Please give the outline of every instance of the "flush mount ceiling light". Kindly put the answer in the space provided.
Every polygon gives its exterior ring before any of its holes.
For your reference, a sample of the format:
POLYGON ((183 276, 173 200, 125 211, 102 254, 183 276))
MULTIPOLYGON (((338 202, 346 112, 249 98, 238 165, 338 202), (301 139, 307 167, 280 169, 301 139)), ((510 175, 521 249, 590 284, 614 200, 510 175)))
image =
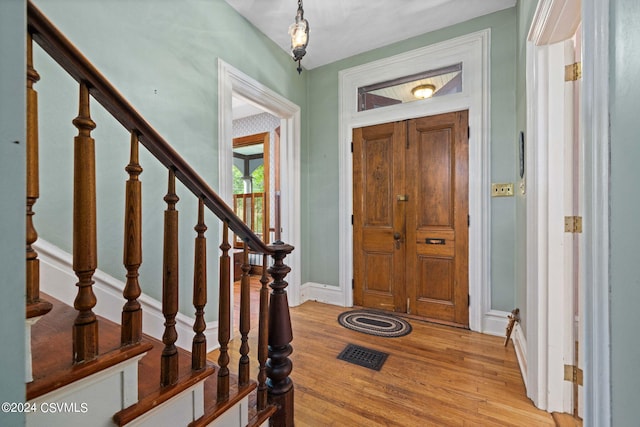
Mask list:
POLYGON ((298 8, 294 23, 289 28, 289 34, 291 38, 291 50, 294 61, 298 62, 297 72, 300 74, 302 70, 300 62, 306 53, 306 48, 308 44, 309 36, 309 26, 307 21, 304 17, 304 13, 303 9, 302 0, 298 0, 298 8))
POLYGON ((411 92, 413 96, 419 99, 423 99, 431 97, 434 93, 436 88, 434 85, 430 84, 424 84, 417 86, 412 89, 411 92))

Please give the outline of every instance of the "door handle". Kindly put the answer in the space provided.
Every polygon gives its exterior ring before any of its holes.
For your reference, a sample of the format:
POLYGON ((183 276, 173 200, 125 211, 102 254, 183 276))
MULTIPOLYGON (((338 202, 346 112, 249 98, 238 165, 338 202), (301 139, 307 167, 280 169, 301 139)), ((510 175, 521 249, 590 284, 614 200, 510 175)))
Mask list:
POLYGON ((399 249, 402 242, 402 237, 400 233, 397 232, 393 234, 394 242, 395 240, 395 245, 396 249, 399 249))

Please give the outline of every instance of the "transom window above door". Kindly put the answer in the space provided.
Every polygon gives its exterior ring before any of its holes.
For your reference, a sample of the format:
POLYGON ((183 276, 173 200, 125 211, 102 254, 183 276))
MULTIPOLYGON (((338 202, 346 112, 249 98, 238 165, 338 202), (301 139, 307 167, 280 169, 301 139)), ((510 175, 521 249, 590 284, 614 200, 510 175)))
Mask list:
POLYGON ((416 101, 432 97, 439 97, 462 92, 462 63, 452 65, 397 78, 364 86, 358 88, 358 111, 364 111, 388 106, 416 101))

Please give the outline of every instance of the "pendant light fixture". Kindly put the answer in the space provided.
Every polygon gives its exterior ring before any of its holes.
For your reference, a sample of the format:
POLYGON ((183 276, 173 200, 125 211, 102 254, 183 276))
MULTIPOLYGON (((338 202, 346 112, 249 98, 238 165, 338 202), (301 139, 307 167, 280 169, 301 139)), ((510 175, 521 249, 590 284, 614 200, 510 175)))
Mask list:
POLYGON ((300 74, 302 70, 300 62, 306 53, 306 48, 308 44, 309 36, 309 26, 307 21, 304 17, 304 12, 302 2, 302 0, 298 0, 298 7, 295 22, 289 28, 289 34, 291 38, 291 50, 294 61, 298 62, 297 72, 300 74))

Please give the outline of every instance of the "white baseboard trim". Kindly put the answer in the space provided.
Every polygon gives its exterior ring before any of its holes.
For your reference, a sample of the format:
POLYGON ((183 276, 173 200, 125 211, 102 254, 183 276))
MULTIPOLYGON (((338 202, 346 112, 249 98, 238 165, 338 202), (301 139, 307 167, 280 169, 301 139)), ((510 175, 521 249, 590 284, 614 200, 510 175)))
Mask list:
MULTIPOLYGON (((72 268, 72 255, 45 240, 39 239, 33 246, 38 253, 40 261, 40 290, 57 299, 72 305, 77 293, 77 278, 72 268)), ((94 282, 93 289, 97 299, 97 303, 93 310, 98 315, 119 324, 121 323, 121 311, 125 301, 122 295, 125 283, 97 269, 93 277, 94 282)), ((163 315, 161 302, 143 293, 138 299, 142 307, 143 313, 143 332, 157 339, 162 340, 165 319, 163 315)), ((194 319, 179 312, 176 317, 176 327, 178 335, 176 345, 188 351, 192 349, 193 329, 194 319)), ((207 353, 219 347, 218 338, 218 322, 207 322, 207 327, 204 333, 207 340, 207 353)))
POLYGON ((527 381, 528 377, 527 372, 527 353, 526 351, 527 347, 526 338, 519 323, 516 323, 512 332, 511 338, 514 345, 515 350, 520 369, 526 390, 527 386, 527 381))
POLYGON ((306 282, 301 287, 300 299, 302 303, 306 301, 315 301, 340 306, 344 306, 344 296, 340 287, 311 282, 306 282))
POLYGON ((490 310, 484 314, 482 321, 483 325, 481 332, 489 335, 500 336, 506 336, 506 328, 508 324, 508 316, 510 313, 502 311, 496 310, 490 310))

